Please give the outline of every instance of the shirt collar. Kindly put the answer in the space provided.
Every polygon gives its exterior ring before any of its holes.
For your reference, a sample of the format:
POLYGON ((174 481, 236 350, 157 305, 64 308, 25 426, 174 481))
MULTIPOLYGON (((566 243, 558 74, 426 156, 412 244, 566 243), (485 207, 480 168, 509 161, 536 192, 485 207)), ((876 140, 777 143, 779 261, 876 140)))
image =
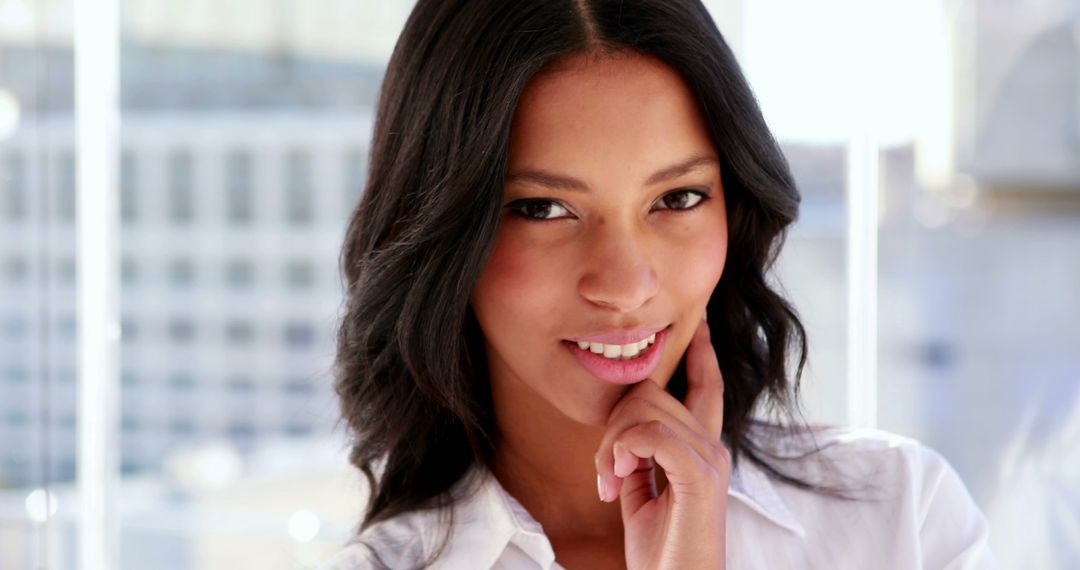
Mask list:
MULTIPOLYGON (((469 475, 479 478, 479 487, 474 495, 462 495, 455 512, 455 533, 440 560, 448 568, 491 568, 509 545, 513 543, 546 570, 552 567, 555 557, 552 547, 541 526, 519 502, 506 491, 486 466, 475 465, 469 475)), ((804 537, 806 531, 780 496, 768 474, 743 456, 732 472, 728 495, 771 522, 804 537)), ((462 490, 469 481, 464 481, 457 489, 462 490)))
POLYGON ((491 568, 510 544, 514 544, 546 570, 553 566, 555 559, 554 551, 541 526, 515 498, 506 491, 486 466, 478 463, 455 488, 455 496, 459 498, 455 506, 454 535, 438 563, 437 568, 491 568), (479 485, 474 494, 470 485, 475 482, 479 485))

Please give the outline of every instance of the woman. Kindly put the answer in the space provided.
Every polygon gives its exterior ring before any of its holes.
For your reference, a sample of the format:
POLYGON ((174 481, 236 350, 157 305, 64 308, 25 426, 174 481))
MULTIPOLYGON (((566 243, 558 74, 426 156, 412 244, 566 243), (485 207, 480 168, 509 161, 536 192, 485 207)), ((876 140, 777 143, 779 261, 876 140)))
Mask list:
POLYGON ((911 441, 886 434, 795 428, 797 384, 806 360, 806 337, 795 310, 765 282, 801 200, 783 158, 733 57, 703 6, 696 0, 420 0, 392 55, 380 98, 367 190, 349 226, 341 261, 348 283, 347 312, 340 327, 336 385, 344 418, 355 438, 350 461, 365 473, 372 491, 358 537, 325 568, 892 568, 991 567, 985 522, 954 472, 937 454, 911 441), (786 423, 768 424, 751 419, 764 405, 785 413, 786 423), (786 360, 792 343, 799 349, 798 368, 790 381, 786 360))

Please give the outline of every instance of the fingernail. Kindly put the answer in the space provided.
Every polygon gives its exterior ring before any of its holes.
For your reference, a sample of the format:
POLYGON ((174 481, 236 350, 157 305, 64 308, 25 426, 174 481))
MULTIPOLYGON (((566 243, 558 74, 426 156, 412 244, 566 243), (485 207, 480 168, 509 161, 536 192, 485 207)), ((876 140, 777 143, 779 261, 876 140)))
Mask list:
POLYGON ((702 318, 703 316, 703 321, 706 321, 707 323, 707 310, 703 313, 702 318))
POLYGON ((598 493, 601 501, 606 503, 605 497, 606 493, 605 492, 605 488, 604 483, 602 477, 598 473, 597 478, 598 493))

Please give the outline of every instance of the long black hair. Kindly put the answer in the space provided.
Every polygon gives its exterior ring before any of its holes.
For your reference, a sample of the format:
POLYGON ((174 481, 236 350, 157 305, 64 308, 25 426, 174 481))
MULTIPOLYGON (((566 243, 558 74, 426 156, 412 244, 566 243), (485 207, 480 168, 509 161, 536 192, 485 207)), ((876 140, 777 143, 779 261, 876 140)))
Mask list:
MULTIPOLYGON (((732 52, 700 0, 419 0, 411 14, 393 52, 380 93, 365 191, 348 227, 339 263, 346 281, 346 309, 338 331, 334 386, 352 438, 350 461, 363 472, 370 486, 369 504, 359 530, 410 511, 452 506, 448 491, 479 461, 491 467, 498 430, 494 420, 482 336, 468 299, 491 251, 499 224, 511 122, 518 100, 532 77, 569 56, 638 53, 657 57, 679 73, 696 97, 719 156, 728 217, 729 245, 725 269, 706 310, 725 385, 723 435, 736 462, 744 457, 796 486, 810 486, 781 472, 751 435, 755 412, 767 405, 771 411, 798 412, 797 388, 807 359, 806 333, 792 305, 765 280, 797 215, 800 198, 786 161, 732 52), (789 376, 789 348, 796 348, 796 372, 789 376)), ((668 391, 682 400, 686 393, 685 361, 669 380, 668 391)))

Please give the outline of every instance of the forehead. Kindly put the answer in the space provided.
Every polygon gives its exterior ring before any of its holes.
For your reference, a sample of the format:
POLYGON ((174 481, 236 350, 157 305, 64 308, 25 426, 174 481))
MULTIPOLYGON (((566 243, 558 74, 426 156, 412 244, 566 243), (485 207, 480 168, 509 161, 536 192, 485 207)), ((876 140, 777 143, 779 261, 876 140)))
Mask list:
POLYGON ((693 154, 715 155, 716 151, 694 95, 679 73, 658 59, 634 53, 624 53, 613 56, 591 57, 576 55, 560 63, 558 67, 534 77, 523 93, 513 119, 510 146, 510 168, 549 168, 584 177, 620 172, 627 176, 652 171, 693 154))

